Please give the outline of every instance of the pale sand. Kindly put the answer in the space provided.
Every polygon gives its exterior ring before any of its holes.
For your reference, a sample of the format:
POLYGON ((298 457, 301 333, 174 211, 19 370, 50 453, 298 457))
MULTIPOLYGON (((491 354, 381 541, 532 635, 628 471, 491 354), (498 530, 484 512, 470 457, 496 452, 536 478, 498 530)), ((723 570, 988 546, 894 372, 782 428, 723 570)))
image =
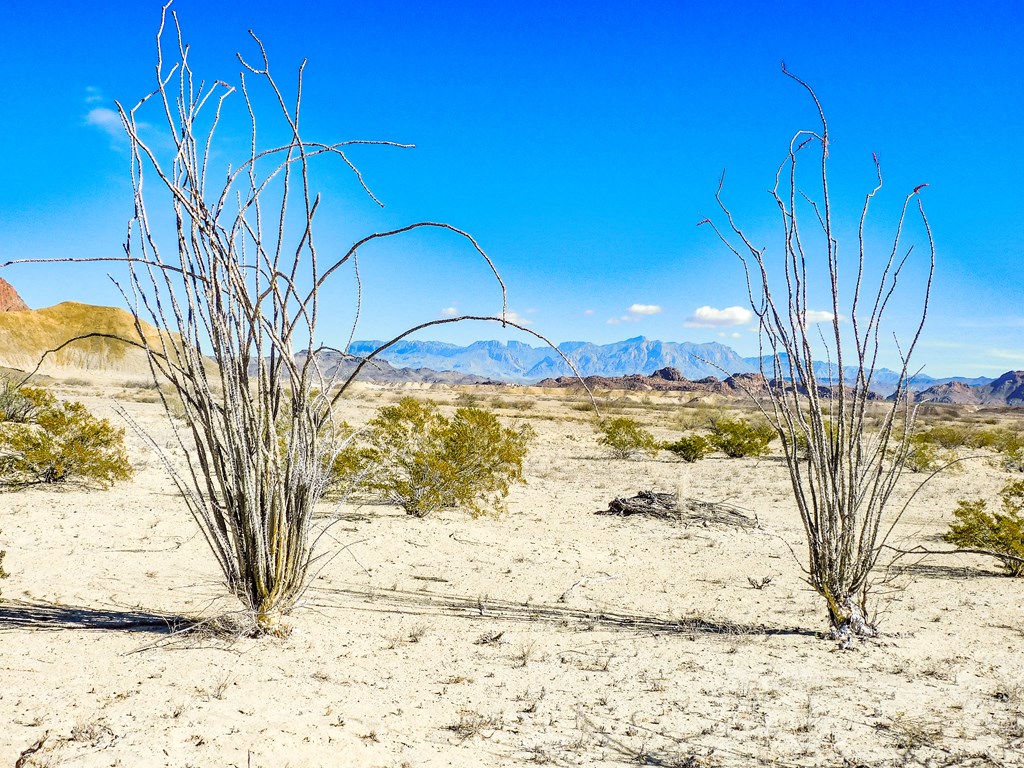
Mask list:
MULTIPOLYGON (((539 433, 527 467, 528 485, 514 488, 506 515, 475 520, 457 510, 419 521, 386 506, 324 505, 323 514, 342 513, 324 552, 340 552, 315 579, 286 639, 171 639, 163 632, 63 627, 132 612, 209 616, 231 608, 208 550, 156 458, 128 432, 137 478, 108 491, 34 489, 0 496, 0 542, 8 555, 0 640, 0 765, 13 765, 25 749, 48 736, 25 766, 341 766, 682 765, 1024 765, 1024 617, 1021 581, 998 576, 995 562, 978 556, 930 557, 880 590, 885 638, 845 652, 816 634, 825 628, 822 601, 802 582, 803 535, 780 460, 730 460, 717 456, 689 466, 668 459, 625 461, 606 458, 595 441, 590 414, 570 408, 562 392, 539 396, 508 391, 505 401, 537 403, 522 413, 539 433), (757 516, 756 530, 593 515, 611 500, 651 487, 706 500, 727 500, 757 516), (679 619, 701 619, 715 626, 671 627, 679 619), (46 608, 54 603, 81 610, 68 616, 46 608), (768 576, 771 583, 757 591, 747 581, 768 576)), ((995 493, 1010 475, 979 459, 965 473, 940 476, 915 497, 893 541, 939 547, 957 497, 995 493)), ((112 415, 109 397, 118 397, 163 446, 171 443, 160 408, 107 381, 100 387, 78 383, 67 391, 101 415, 112 415)), ((400 391, 367 386, 346 408, 348 420, 358 422, 400 391)), ((651 398, 649 407, 629 411, 672 436, 673 398, 651 398)), ((455 394, 439 390, 425 393, 450 402, 455 394)), ((922 478, 906 475, 904 494, 922 478)))

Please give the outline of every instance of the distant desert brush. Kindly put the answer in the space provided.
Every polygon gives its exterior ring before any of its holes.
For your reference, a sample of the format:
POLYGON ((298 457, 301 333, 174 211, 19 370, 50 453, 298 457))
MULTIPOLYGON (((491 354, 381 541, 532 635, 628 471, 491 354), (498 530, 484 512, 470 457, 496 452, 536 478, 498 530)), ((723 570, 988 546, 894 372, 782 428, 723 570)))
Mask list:
POLYGON ((627 459, 642 453, 651 456, 656 456, 660 446, 651 433, 632 417, 623 416, 604 419, 598 422, 597 427, 599 434, 598 443, 606 447, 616 458, 627 459))
POLYGON ((18 420, 0 422, 0 486, 17 487, 38 484, 70 483, 108 487, 116 481, 129 479, 132 474, 124 443, 124 429, 112 427, 108 420, 93 416, 82 403, 59 400, 44 389, 18 388, 17 395, 22 401, 14 413, 18 420))
POLYGON ((714 451, 715 447, 712 441, 701 435, 686 435, 673 442, 663 444, 663 448, 674 454, 687 463, 692 463, 698 461, 714 451))
POLYGON ((985 551, 999 559, 1005 572, 1011 576, 1024 576, 1024 480, 1007 483, 1000 493, 1002 512, 990 512, 985 500, 960 500, 954 512, 955 520, 944 537, 945 541, 964 549, 985 551))
POLYGON ((710 428, 711 434, 709 440, 712 445, 726 454, 730 458, 761 457, 770 454, 770 444, 777 436, 777 431, 766 423, 757 424, 741 419, 719 418, 712 420, 710 428))
POLYGON ((492 412, 473 407, 458 408, 450 419, 440 413, 435 404, 405 397, 397 405, 381 408, 376 417, 338 455, 333 467, 339 486, 376 494, 401 507, 410 515, 424 517, 440 509, 462 507, 477 515, 502 509, 512 483, 523 482, 522 464, 535 433, 529 425, 503 426, 492 412))

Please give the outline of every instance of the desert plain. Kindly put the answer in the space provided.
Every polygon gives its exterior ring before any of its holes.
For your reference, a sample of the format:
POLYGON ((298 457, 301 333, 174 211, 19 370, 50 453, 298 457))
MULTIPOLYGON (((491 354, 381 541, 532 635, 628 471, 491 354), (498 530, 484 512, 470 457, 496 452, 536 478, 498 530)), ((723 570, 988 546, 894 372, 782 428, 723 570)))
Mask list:
MULTIPOLYGON (((106 490, 40 487, 0 495, 0 546, 7 551, 0 609, 0 766, 234 766, 238 768, 631 765, 694 766, 1024 766, 1024 615, 1021 580, 1002 576, 995 560, 977 555, 904 556, 881 576, 874 594, 882 636, 844 651, 827 638, 824 604, 804 581, 805 539, 779 450, 762 459, 728 459, 719 453, 689 465, 662 451, 656 458, 614 459, 596 442, 593 413, 580 395, 553 389, 363 385, 342 406, 340 416, 357 425, 408 393, 442 403, 473 402, 532 425, 537 435, 525 465, 526 484, 513 487, 505 513, 477 518, 457 509, 418 520, 373 500, 326 500, 317 521, 321 558, 285 637, 249 638, 217 631, 219 617, 239 609, 158 456, 130 429, 125 433, 135 477, 106 490), (597 514, 614 499, 649 489, 736 509, 744 518, 665 519, 597 514)), ((905 473, 893 508, 909 503, 889 542, 897 548, 949 549, 941 540, 958 498, 991 498, 1013 474, 983 452, 920 487, 922 474, 905 473)), ((122 405, 175 463, 183 459, 154 391, 144 384, 97 374, 49 383, 60 394, 119 424, 113 405, 122 405)), ((716 405, 676 394, 599 392, 605 412, 632 415, 663 440, 679 434, 679 420, 716 405)), ((924 416, 938 420, 1017 421, 1015 412, 947 407, 924 416)))

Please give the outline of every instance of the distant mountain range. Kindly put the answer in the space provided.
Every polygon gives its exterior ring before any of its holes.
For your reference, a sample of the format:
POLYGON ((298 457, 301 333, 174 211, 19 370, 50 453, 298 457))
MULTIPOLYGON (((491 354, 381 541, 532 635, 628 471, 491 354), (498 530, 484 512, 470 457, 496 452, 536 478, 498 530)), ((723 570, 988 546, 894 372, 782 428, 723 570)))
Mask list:
MULTIPOLYGON (((572 375, 573 371, 562 356, 571 361, 581 376, 618 377, 650 374, 665 368, 674 368, 686 378, 694 381, 710 377, 724 379, 733 374, 756 373, 761 371, 761 357, 740 357, 731 347, 717 343, 694 344, 651 340, 641 336, 605 345, 582 342, 562 342, 555 350, 546 346, 535 347, 521 342, 480 341, 464 346, 434 341, 404 340, 385 350, 379 357, 397 368, 425 368, 437 371, 448 371, 517 383, 534 383, 540 380, 572 375)), ((940 384, 957 383, 972 386, 987 384, 993 379, 954 377, 938 379, 921 374, 911 380, 911 390, 922 391, 940 384)), ((888 369, 877 369, 872 389, 886 396, 894 391, 899 374, 888 369)), ((354 356, 365 356, 377 349, 383 341, 354 341, 347 350, 354 356)), ((814 369, 820 382, 829 383, 834 366, 819 361, 814 369)), ((847 367, 843 377, 846 383, 852 383, 857 369, 847 367)), ((764 358, 767 367, 771 358, 764 358)))
MULTIPOLYGON (((711 375, 723 377, 723 372, 753 372, 753 368, 728 347, 717 343, 702 344, 663 342, 639 337, 611 344, 598 345, 587 342, 564 342, 555 349, 545 346, 535 347, 521 342, 479 341, 464 347, 437 341, 401 341, 383 352, 379 357, 398 367, 427 368, 452 371, 508 381, 526 383, 574 373, 559 352, 571 361, 581 375, 620 376, 650 372, 665 367, 675 367, 687 378, 696 379, 711 375)), ((358 356, 368 355, 381 345, 381 341, 357 341, 349 346, 349 353, 358 356)))
MULTIPOLYGON (((360 379, 387 382, 416 382, 462 384, 497 382, 530 384, 574 375, 567 358, 581 376, 618 380, 617 385, 661 389, 686 389, 694 381, 709 391, 735 390, 744 375, 770 371, 771 358, 740 357, 731 347, 716 343, 664 342, 640 337, 604 345, 575 341, 560 343, 556 349, 519 342, 480 341, 464 346, 434 341, 401 341, 388 348, 360 372, 360 379)), ((133 318, 125 310, 70 302, 39 310, 30 310, 10 284, 0 278, 0 366, 28 371, 34 368, 45 350, 51 350, 71 338, 97 332, 130 339, 136 334, 133 318)), ((910 383, 918 398, 940 403, 1024 405, 1024 372, 1011 371, 996 379, 985 378, 915 376, 910 383)), ((148 374, 149 368, 142 351, 95 336, 49 356, 42 370, 73 369, 117 371, 121 373, 148 374)), ((343 375, 354 370, 354 360, 333 351, 320 353, 326 371, 343 375)), ((892 393, 900 375, 893 370, 877 369, 872 388, 883 397, 892 393)), ((347 352, 356 358, 365 357, 383 345, 381 341, 355 341, 347 352)), ((820 384, 836 384, 835 366, 819 361, 814 368, 820 384)), ((852 383, 857 369, 847 367, 843 372, 844 383, 852 383)), ((146 334, 156 336, 156 330, 143 323, 146 334)))

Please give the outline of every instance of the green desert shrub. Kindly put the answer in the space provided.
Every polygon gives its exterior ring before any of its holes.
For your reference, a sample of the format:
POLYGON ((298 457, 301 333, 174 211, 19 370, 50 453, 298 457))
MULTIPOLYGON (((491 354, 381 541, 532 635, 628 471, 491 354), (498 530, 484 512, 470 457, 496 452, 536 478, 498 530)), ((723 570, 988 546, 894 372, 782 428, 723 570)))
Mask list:
POLYGON ((945 541, 961 548, 986 550, 999 559, 1005 572, 1012 576, 1024 576, 1024 481, 1016 481, 1007 484, 1000 493, 1002 512, 988 512, 986 500, 960 500, 954 512, 955 520, 944 537, 945 541))
POLYGON ((936 447, 937 444, 929 440, 926 433, 917 433, 911 437, 907 447, 907 452, 903 462, 905 467, 913 472, 930 472, 936 470, 944 462, 943 456, 936 447))
POLYGON ((769 445, 777 436, 776 430, 766 424, 756 424, 740 419, 719 418, 712 422, 710 440, 716 449, 720 450, 731 458, 758 457, 767 455, 770 451, 769 445))
POLYGON ((715 447, 709 439, 701 435, 689 435, 671 443, 665 443, 662 447, 674 454, 684 461, 690 463, 698 461, 714 451, 715 447))
POLYGON ((601 420, 597 427, 600 434, 598 443, 608 448, 615 457, 624 459, 642 453, 652 456, 657 455, 659 444, 650 432, 640 425, 636 419, 624 416, 601 420))
POLYGON ((340 482, 358 490, 375 494, 401 507, 410 515, 422 517, 444 508, 466 508, 475 516, 502 510, 512 482, 523 482, 522 465, 534 433, 528 425, 511 427, 502 425, 492 412, 473 407, 458 408, 451 419, 440 413, 435 405, 406 397, 395 405, 381 408, 376 417, 342 449, 334 463, 335 476, 340 482))
POLYGON ((934 472, 940 470, 956 473, 963 470, 958 462, 959 454, 951 447, 943 447, 944 445, 956 443, 956 439, 945 440, 944 438, 934 436, 930 431, 915 433, 908 441, 906 447, 906 453, 903 459, 903 466, 912 472, 934 472))
POLYGON ((38 407, 36 400, 30 394, 35 390, 30 390, 20 387, 12 380, 5 377, 0 377, 0 423, 28 423, 38 407))
POLYGON ((75 483, 108 487, 116 481, 129 479, 132 473, 124 445, 124 430, 113 427, 108 420, 93 416, 82 403, 59 400, 45 390, 21 387, 20 392, 34 405, 31 415, 25 423, 9 422, 0 423, 0 484, 11 486, 56 483, 75 483))

